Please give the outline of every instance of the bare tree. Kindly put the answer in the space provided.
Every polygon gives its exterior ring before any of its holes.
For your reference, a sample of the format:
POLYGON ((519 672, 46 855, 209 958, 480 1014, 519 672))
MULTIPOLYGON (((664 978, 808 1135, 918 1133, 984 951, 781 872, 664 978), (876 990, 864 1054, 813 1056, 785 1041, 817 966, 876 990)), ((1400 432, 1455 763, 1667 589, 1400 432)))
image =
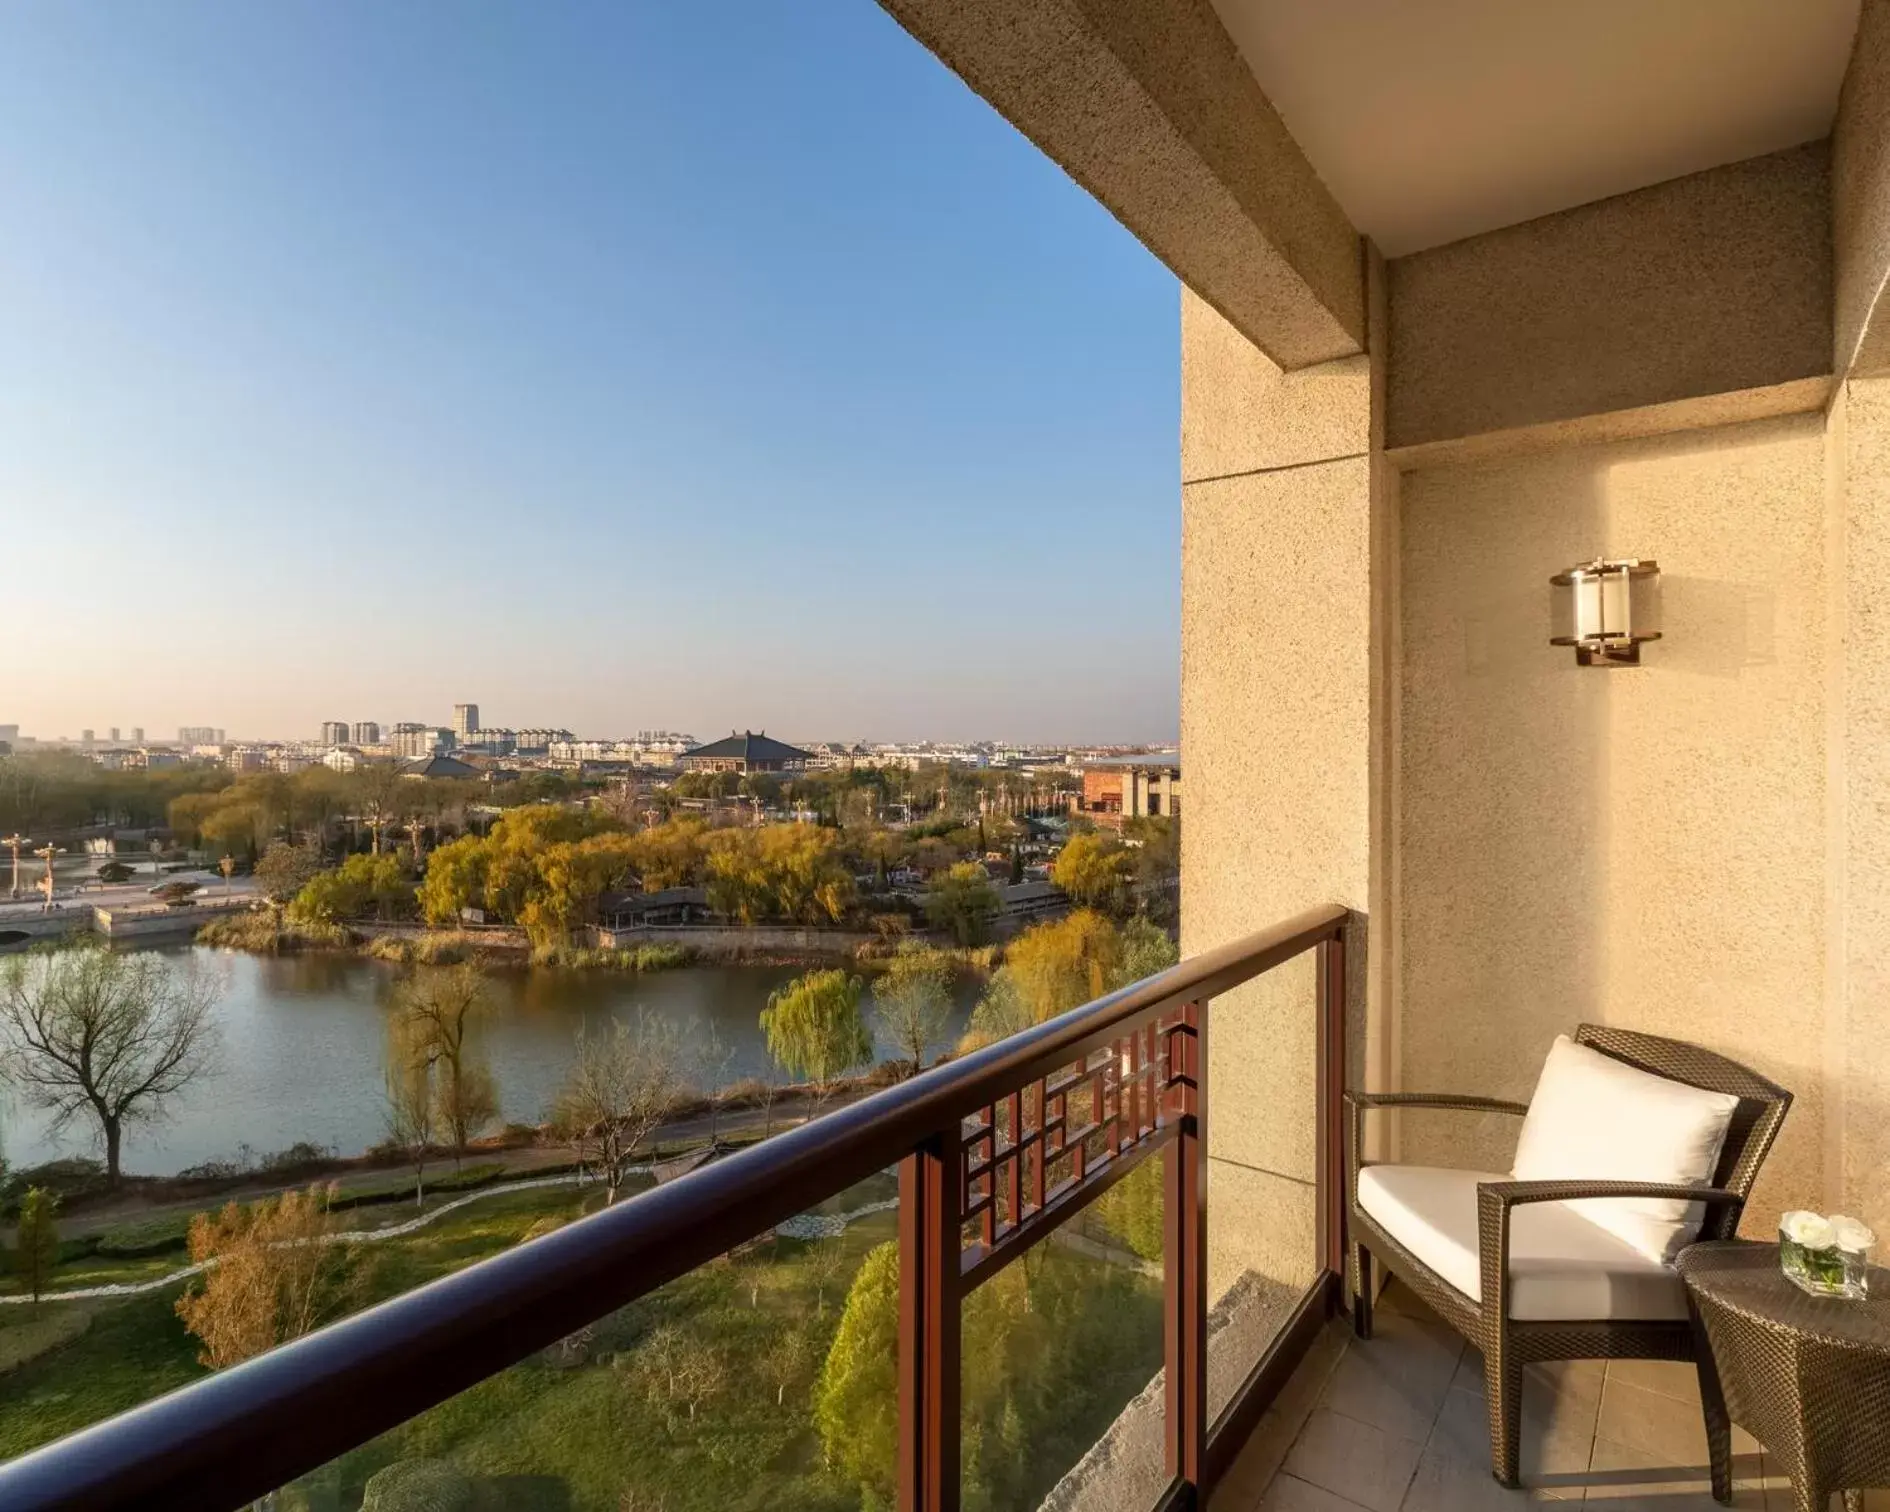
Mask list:
POLYGON ((218 1032, 210 1014, 222 990, 222 981, 193 968, 175 968, 158 955, 112 952, 99 943, 31 951, 8 961, 0 978, 0 1068, 29 1101, 51 1112, 53 1132, 81 1115, 93 1121, 105 1151, 108 1187, 120 1181, 122 1140, 126 1126, 163 1117, 170 1099, 214 1064, 218 1032))
POLYGON ((356 795, 362 818, 368 823, 372 836, 372 852, 378 855, 382 850, 384 834, 411 806, 411 785, 400 762, 370 764, 356 773, 356 795))
POLYGON ((678 1032, 668 1019, 639 1012, 633 1024, 614 1020, 604 1029, 581 1028, 577 1037, 575 1061, 555 1103, 552 1122, 557 1132, 578 1150, 580 1159, 594 1161, 606 1181, 607 1203, 615 1201, 628 1166, 644 1143, 671 1115, 686 1088, 685 1055, 678 1032))
POLYGON ((813 1242, 806 1251, 806 1261, 810 1278, 814 1282, 817 1296, 817 1316, 824 1317, 827 1292, 841 1279, 846 1269, 848 1259, 844 1245, 839 1239, 830 1238, 813 1242))
POLYGON ((784 1406, 787 1391, 805 1381, 812 1372, 816 1351, 813 1340, 800 1328, 793 1327, 780 1330, 758 1361, 764 1381, 775 1387, 777 1407, 784 1406))
POLYGON ((424 1204, 424 1172, 430 1150, 438 1131, 438 1102, 434 1064, 422 1023, 408 1016, 399 1014, 389 1020, 385 1091, 385 1120, 389 1141, 405 1153, 416 1178, 415 1205, 424 1204))

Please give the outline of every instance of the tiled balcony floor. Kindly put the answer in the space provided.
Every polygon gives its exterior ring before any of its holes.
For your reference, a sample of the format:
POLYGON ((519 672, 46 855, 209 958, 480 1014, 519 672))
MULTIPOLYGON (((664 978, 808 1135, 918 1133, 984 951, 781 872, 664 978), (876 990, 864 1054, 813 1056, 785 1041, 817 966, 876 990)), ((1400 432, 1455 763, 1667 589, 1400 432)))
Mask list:
MULTIPOLYGON (((1379 1304, 1372 1341, 1357 1341, 1343 1320, 1330 1324, 1213 1497, 1212 1512, 1492 1512, 1536 1502, 1603 1502, 1614 1512, 1707 1512, 1718 1507, 1709 1494, 1706 1447, 1693 1365, 1662 1362, 1578 1362, 1529 1368, 1523 1407, 1522 1490, 1505 1490, 1491 1478, 1481 1356, 1394 1282, 1379 1304)), ((1795 1506, 1789 1482, 1750 1437, 1735 1429, 1735 1508, 1773 1512, 1795 1506)), ((1890 1512, 1890 1493, 1873 1492, 1868 1512, 1890 1512)))

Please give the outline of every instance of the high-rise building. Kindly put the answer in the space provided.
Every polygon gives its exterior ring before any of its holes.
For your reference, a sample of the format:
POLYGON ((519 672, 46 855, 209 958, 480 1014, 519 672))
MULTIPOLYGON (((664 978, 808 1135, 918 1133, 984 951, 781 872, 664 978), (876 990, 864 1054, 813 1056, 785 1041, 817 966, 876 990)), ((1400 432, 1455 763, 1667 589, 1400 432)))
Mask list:
POLYGON ((320 740, 321 745, 330 747, 349 743, 350 727, 347 721, 330 720, 322 722, 320 740))
POLYGON ((461 739, 478 733, 480 729, 478 704, 472 703, 461 703, 454 706, 454 720, 453 727, 455 735, 461 739))
POLYGON ((119 743, 120 739, 120 731, 119 727, 108 727, 108 739, 110 743, 115 744, 119 743))
POLYGON ((145 741, 145 734, 144 727, 131 727, 130 735, 131 743, 137 745, 143 745, 145 741))
POLYGON ((410 729, 396 729, 392 737, 391 744, 396 755, 409 758, 423 757, 454 749, 457 738, 452 730, 420 726, 410 729))
POLYGON ((379 743, 381 738, 379 724, 374 721, 356 721, 352 726, 351 733, 352 743, 359 745, 374 745, 379 743))
POLYGON ((80 733, 80 740, 82 745, 89 747, 94 743, 94 737, 95 733, 92 728, 83 728, 80 733))
POLYGON ((224 743, 225 731, 220 727, 198 726, 179 727, 178 736, 178 743, 186 746, 205 745, 220 745, 224 743))

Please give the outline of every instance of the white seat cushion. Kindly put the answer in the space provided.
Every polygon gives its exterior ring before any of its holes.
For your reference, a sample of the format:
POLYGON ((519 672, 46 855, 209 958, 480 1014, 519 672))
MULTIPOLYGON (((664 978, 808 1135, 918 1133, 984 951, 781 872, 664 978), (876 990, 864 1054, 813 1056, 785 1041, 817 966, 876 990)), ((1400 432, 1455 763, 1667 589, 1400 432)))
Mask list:
MULTIPOLYGON (((1508 1315, 1517 1320, 1583 1320, 1602 1319, 1679 1320, 1687 1317, 1683 1286, 1675 1272, 1564 1202, 1519 1205, 1511 1210, 1508 1315)), ((1477 1184, 1512 1179, 1501 1173, 1390 1164, 1366 1166, 1359 1174, 1358 1205, 1433 1272, 1474 1301, 1481 1301, 1477 1184)))
MULTIPOLYGON (((1517 1145, 1513 1175, 1520 1180, 1581 1179, 1710 1185, 1738 1098, 1652 1075, 1558 1035, 1545 1063, 1517 1145)), ((1653 1261, 1670 1262, 1698 1235, 1704 1205, 1677 1200, 1630 1198, 1584 1200, 1571 1205, 1600 1227, 1609 1230, 1653 1261)))

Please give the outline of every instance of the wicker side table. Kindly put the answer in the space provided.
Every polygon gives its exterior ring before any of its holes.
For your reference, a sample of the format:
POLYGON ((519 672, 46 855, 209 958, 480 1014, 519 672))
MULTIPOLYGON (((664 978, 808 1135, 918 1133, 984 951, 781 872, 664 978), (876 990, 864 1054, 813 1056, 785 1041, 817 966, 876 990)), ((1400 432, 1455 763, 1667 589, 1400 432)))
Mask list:
POLYGON ((1696 1244, 1682 1253, 1676 1267, 1684 1280, 1698 1346, 1698 1367, 1716 1501, 1731 1503, 1730 1424, 1734 1421, 1758 1438, 1791 1475, 1798 1512, 1827 1512, 1831 1491, 1843 1490, 1847 1512, 1862 1512, 1861 1488, 1890 1486, 1890 1271, 1872 1267, 1869 1301, 1817 1298, 1803 1292, 1780 1273, 1778 1245, 1733 1241, 1696 1244))

